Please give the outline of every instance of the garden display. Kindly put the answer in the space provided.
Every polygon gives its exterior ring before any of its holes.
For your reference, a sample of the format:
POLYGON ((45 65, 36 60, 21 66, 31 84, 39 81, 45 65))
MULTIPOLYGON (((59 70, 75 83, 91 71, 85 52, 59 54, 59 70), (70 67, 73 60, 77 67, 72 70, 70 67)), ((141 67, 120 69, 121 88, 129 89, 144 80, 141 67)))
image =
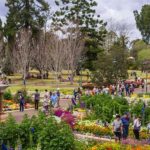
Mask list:
MULTIPOLYGON (((12 94, 9 90, 5 92, 3 98, 4 96, 3 105, 3 111, 7 111, 18 110, 19 108, 18 93, 18 92, 14 95, 12 95, 12 94)), ((32 100, 29 95, 28 95, 26 90, 22 89, 18 91, 22 91, 22 92, 25 97, 25 109, 33 108, 34 107, 33 104, 32 100)))
POLYGON ((62 119, 60 120, 62 120, 68 124, 69 124, 72 129, 75 125, 75 116, 74 116, 68 111, 66 111, 61 109, 57 109, 55 110, 54 111, 54 115, 60 118, 62 119))
POLYGON ((140 145, 136 146, 126 145, 116 143, 112 143, 108 142, 110 143, 103 143, 96 145, 89 149, 90 150, 150 150, 150 146, 146 146, 140 145))
MULTIPOLYGON (((112 131, 112 127, 110 123, 106 128, 103 123, 97 120, 92 121, 88 120, 83 120, 85 121, 80 121, 75 125, 74 130, 78 132, 79 133, 86 134, 90 135, 88 134, 95 136, 108 138, 111 139, 109 138, 114 138, 114 135, 112 131)), ((149 134, 148 136, 147 131, 145 128, 142 128, 140 132, 140 135, 141 139, 145 140, 142 142, 146 142, 144 141, 149 138, 149 134)), ((129 131, 129 136, 130 138, 134 138, 133 132, 133 128, 131 127, 129 131)))
POLYGON ((112 97, 109 95, 99 94, 101 95, 87 96, 83 96, 81 99, 85 104, 86 109, 91 111, 90 112, 87 117, 91 120, 95 120, 98 119, 105 122, 111 122, 114 118, 112 117, 116 114, 122 114, 129 110, 129 106, 128 102, 125 98, 119 97, 112 97))
POLYGON ((67 150, 73 150, 75 146, 74 145, 74 141, 75 141, 71 128, 63 122, 57 122, 54 117, 50 116, 48 117, 43 114, 44 113, 39 113, 38 117, 33 116, 30 120, 26 115, 24 118, 22 122, 18 124, 16 122, 12 116, 9 116, 7 120, 5 122, 1 123, 0 124, 0 141, 1 141, 0 145, 6 146, 9 149, 19 149, 22 147, 21 149, 28 150, 56 150, 62 149, 67 150))
POLYGON ((11 110, 15 110, 19 109, 19 104, 17 104, 12 100, 3 100, 3 109, 4 111, 11 110))
MULTIPOLYGON (((19 104, 15 102, 13 101, 15 100, 3 100, 3 111, 4 111, 18 110, 19 108, 19 104)), ((34 104, 27 103, 26 102, 25 107, 27 109, 35 107, 32 105, 34 104)))

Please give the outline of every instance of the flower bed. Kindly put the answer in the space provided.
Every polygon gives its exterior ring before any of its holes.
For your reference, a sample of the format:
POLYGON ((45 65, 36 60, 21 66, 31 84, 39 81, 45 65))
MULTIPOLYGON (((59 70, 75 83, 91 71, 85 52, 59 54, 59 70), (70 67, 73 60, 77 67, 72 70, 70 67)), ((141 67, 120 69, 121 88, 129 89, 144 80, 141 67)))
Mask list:
MULTIPOLYGON (((5 111, 18 110, 19 108, 19 104, 14 102, 13 100, 3 100, 3 110, 5 111)), ((28 103, 26 103, 25 106, 26 109, 31 108, 33 108, 33 105, 28 103)))
POLYGON ((102 136, 113 136, 113 134, 110 128, 102 127, 98 125, 76 125, 74 129, 78 132, 85 133, 91 133, 95 135, 102 136))
POLYGON ((54 111, 54 115, 61 118, 61 120, 62 120, 68 124, 69 124, 71 128, 73 128, 75 124, 75 118, 69 111, 61 110, 63 109, 58 109, 54 111))
MULTIPOLYGON (((111 126, 109 127, 103 127, 102 125, 96 124, 96 121, 92 121, 87 120, 83 121, 79 121, 74 128, 77 132, 84 133, 84 134, 88 133, 98 136, 109 136, 111 137, 115 135, 113 134, 111 126)), ((144 129, 142 129, 140 133, 140 138, 143 139, 148 139, 150 135, 148 135, 146 130, 144 129)), ((133 130, 134 129, 130 128, 129 133, 129 137, 134 138, 133 130)))
POLYGON ((90 150, 150 150, 150 146, 145 146, 141 145, 137 146, 125 145, 114 143, 101 143, 103 144, 96 145, 89 149, 90 150))

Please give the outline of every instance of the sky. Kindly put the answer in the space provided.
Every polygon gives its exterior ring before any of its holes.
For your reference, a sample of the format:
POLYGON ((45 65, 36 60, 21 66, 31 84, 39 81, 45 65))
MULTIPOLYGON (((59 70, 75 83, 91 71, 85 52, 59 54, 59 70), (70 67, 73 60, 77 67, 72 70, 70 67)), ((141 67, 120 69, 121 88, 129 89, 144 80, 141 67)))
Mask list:
MULTIPOLYGON (((96 0, 98 4, 98 5, 96 9, 98 15, 99 13, 101 17, 105 22, 108 22, 108 26, 110 22, 116 24, 119 22, 119 24, 123 24, 128 25, 130 26, 130 30, 129 34, 130 40, 135 40, 133 39, 141 38, 141 34, 140 33, 136 27, 136 24, 134 16, 133 11, 136 10, 140 11, 143 5, 146 4, 150 4, 150 0, 96 0)), ((0 18, 5 22, 6 19, 7 9, 5 6, 5 4, 6 0, 0 0, 0 18)), ((45 0, 48 1, 50 3, 52 8, 55 9, 54 2, 54 0, 45 0)))

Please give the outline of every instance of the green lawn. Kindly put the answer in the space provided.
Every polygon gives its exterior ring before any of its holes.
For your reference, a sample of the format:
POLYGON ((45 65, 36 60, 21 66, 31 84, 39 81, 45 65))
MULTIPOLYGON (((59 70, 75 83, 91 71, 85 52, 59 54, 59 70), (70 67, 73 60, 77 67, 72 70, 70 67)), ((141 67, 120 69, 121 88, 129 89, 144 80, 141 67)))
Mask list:
MULTIPOLYGON (((79 82, 81 79, 81 77, 80 76, 76 76, 74 79, 74 82, 72 86, 69 81, 67 82, 60 82, 57 80, 56 79, 55 75, 53 73, 49 73, 49 79, 39 79, 33 78, 35 79, 28 79, 26 83, 27 85, 26 84, 26 89, 29 91, 34 91, 35 89, 39 89, 40 91, 44 91, 45 89, 50 90, 57 90, 55 89, 60 88, 61 91, 72 91, 73 89, 78 87, 79 86, 79 82)), ((14 93, 23 88, 24 88, 23 83, 21 77, 21 75, 20 74, 16 74, 13 76, 8 76, 8 79, 9 77, 12 81, 12 84, 10 86, 7 90, 9 90, 13 93, 14 93)), ((63 71, 63 75, 62 78, 67 80, 68 76, 67 71, 63 71)), ((85 82, 87 81, 86 72, 83 72, 82 81, 85 82)), ((30 73, 35 75, 35 74, 39 73, 35 70, 32 70, 30 73)))
MULTIPOLYGON (((57 90, 55 89, 60 88, 61 91, 71 91, 79 86, 79 82, 81 79, 81 77, 80 76, 76 76, 74 79, 74 84, 72 85, 71 86, 70 82, 59 82, 56 78, 53 73, 50 72, 49 75, 49 79, 28 79, 27 82, 26 89, 29 91, 34 91, 35 89, 39 89, 40 91, 44 91, 45 89, 52 90, 57 90)), ((12 85, 7 89, 9 90, 13 93, 14 93, 23 88, 25 87, 22 85, 22 81, 21 76, 20 74, 16 74, 13 76, 8 76, 12 81, 12 85)), ((146 74, 136 70, 137 76, 142 78, 146 78, 146 74)), ((82 80, 83 82, 87 82, 87 77, 86 75, 87 71, 84 71, 83 73, 82 80)), ((68 71, 63 71, 63 78, 66 79, 68 78, 68 71)), ((31 73, 32 74, 36 74, 39 73, 35 70, 32 70, 31 73)), ((133 79, 134 81, 134 77, 129 76, 129 79, 133 79)), ((130 76, 131 70, 128 71, 128 72, 130 76)), ((150 78, 150 74, 148 74, 149 80, 150 78)))

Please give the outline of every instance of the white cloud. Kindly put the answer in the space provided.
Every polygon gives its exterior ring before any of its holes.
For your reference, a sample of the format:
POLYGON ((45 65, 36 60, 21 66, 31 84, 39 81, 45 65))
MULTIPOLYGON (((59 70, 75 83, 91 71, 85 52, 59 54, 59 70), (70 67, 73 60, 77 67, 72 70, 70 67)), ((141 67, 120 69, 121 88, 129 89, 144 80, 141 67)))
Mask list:
MULTIPOLYGON (((140 33, 136 27, 136 24, 133 12, 135 10, 140 10, 144 4, 150 4, 150 0, 96 0, 98 4, 97 11, 97 13, 101 14, 101 16, 106 22, 110 20, 110 18, 112 19, 114 23, 115 23, 119 22, 123 24, 125 23, 131 26, 132 27, 131 30, 132 30, 130 34, 130 39, 133 40, 131 39, 141 38, 141 34, 140 33)), ((109 25, 109 22, 108 23, 109 25)))
MULTIPOLYGON (((98 6, 96 9, 98 14, 100 14, 102 19, 105 21, 109 21, 111 17, 115 23, 118 22, 124 23, 128 24, 132 26, 132 34, 130 34, 131 38, 132 39, 141 38, 140 32, 137 30, 135 21, 133 13, 134 10, 140 10, 143 5, 146 4, 150 4, 150 0, 96 0, 98 4, 98 6)), ((5 4, 6 0, 0 0, 0 17, 4 22, 6 19, 7 9, 5 6, 5 4)), ((52 10, 56 9, 55 8, 54 0, 45 0, 51 4, 52 10)))

